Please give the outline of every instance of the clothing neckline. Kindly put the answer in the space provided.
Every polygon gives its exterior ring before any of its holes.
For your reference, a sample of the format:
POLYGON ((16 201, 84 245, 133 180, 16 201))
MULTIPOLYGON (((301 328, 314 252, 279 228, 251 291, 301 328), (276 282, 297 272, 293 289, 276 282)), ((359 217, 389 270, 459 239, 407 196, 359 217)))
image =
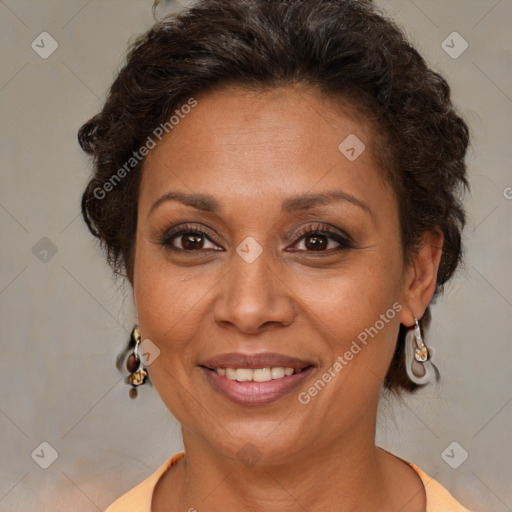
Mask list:
POLYGON ((177 462, 185 456, 185 450, 177 453, 165 462, 150 478, 154 478, 153 485, 150 486, 148 509, 149 512, 153 512, 152 508, 153 498, 154 493, 157 486, 160 481, 163 477, 166 472, 177 462))
MULTIPOLYGON (((157 485, 167 471, 177 462, 185 456, 185 450, 177 453, 169 459, 152 475, 154 482, 150 488, 149 499, 149 512, 153 512, 152 508, 153 496, 157 485)), ((425 499, 425 510, 429 511, 429 501, 427 487, 434 479, 421 470, 420 468, 413 463, 402 458, 391 452, 380 447, 376 447, 379 449, 402 461, 414 470, 421 480, 423 487, 425 499)))

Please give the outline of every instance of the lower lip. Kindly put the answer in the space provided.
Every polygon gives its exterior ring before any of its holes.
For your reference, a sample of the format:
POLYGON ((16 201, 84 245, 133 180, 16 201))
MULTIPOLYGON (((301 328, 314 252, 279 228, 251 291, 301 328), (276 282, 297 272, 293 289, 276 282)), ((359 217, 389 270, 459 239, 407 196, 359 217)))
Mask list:
POLYGON ((214 389, 239 405, 246 405, 250 406, 267 404, 275 401, 290 393, 300 385, 313 371, 315 367, 311 366, 296 374, 264 382, 241 382, 227 378, 216 373, 216 372, 205 367, 200 367, 203 372, 214 389))

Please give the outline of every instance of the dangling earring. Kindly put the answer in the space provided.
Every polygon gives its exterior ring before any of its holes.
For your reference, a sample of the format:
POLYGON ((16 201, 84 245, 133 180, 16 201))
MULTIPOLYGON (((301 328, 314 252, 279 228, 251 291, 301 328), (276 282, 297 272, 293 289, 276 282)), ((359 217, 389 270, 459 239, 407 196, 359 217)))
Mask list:
POLYGON ((131 344, 134 343, 134 347, 128 354, 125 360, 125 367, 130 374, 125 378, 125 382, 131 385, 132 387, 129 392, 130 399, 134 399, 138 396, 137 387, 146 383, 148 377, 148 373, 146 369, 141 367, 140 355, 139 352, 141 340, 141 334, 139 329, 136 326, 131 333, 131 344))
POLYGON ((431 361, 432 354, 423 341, 419 324, 415 317, 415 326, 407 331, 405 338, 406 372, 411 381, 418 385, 424 385, 434 380, 436 373, 435 368, 431 361))

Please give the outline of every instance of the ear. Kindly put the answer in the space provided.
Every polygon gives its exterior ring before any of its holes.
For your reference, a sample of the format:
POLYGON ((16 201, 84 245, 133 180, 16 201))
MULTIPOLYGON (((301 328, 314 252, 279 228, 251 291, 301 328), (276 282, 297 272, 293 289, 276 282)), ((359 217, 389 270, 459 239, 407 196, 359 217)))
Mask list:
POLYGON ((437 276, 442 254, 442 250, 444 238, 442 232, 438 228, 424 233, 419 250, 413 254, 411 263, 406 270, 402 298, 402 302, 405 306, 400 313, 400 322, 407 326, 412 326, 415 322, 415 318, 420 319, 423 315, 434 294, 437 280, 437 276))

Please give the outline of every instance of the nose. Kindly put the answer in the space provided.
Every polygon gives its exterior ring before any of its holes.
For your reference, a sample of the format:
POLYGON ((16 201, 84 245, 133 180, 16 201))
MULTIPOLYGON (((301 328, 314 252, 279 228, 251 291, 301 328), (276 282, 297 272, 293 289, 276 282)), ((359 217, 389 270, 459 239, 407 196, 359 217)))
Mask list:
POLYGON ((283 279, 278 275, 278 271, 272 269, 266 257, 262 254, 255 261, 248 263, 237 254, 233 253, 230 270, 218 286, 213 312, 215 322, 222 327, 235 327, 240 331, 247 334, 256 334, 272 326, 288 326, 293 322, 296 316, 296 310, 294 306, 293 293, 286 285, 283 279))

